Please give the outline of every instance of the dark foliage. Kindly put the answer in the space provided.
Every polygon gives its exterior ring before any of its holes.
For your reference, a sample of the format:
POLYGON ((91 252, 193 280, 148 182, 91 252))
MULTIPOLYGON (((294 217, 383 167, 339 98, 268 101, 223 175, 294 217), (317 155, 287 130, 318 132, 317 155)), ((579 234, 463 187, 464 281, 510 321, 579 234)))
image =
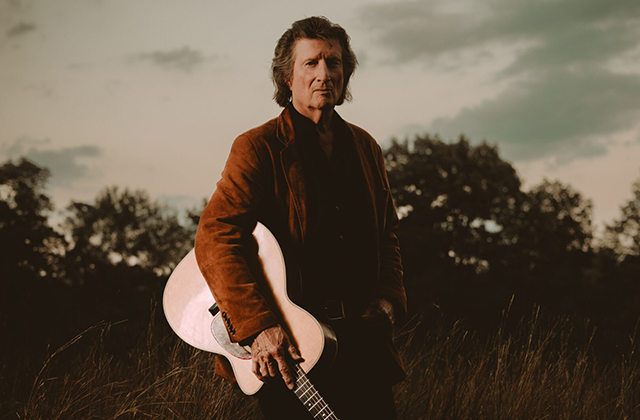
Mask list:
POLYGON ((487 305, 503 306, 510 300, 510 291, 500 294, 484 292, 482 300, 477 299, 479 290, 486 290, 490 273, 510 263, 506 252, 514 239, 513 231, 518 222, 518 210, 527 197, 520 191, 520 181, 513 167, 499 157, 497 149, 485 143, 473 148, 464 137, 452 145, 428 136, 416 138, 413 142, 393 143, 385 152, 393 195, 402 217, 398 235, 400 239, 405 270, 405 282, 413 311, 421 312, 436 306, 448 312, 454 307, 480 310, 487 305))
MULTIPOLYGON (((622 250, 618 242, 598 253, 593 247, 592 205, 569 185, 547 180, 527 191, 522 189, 521 182, 513 166, 501 158, 496 147, 483 142, 473 147, 463 136, 456 142, 448 143, 427 135, 403 142, 394 141, 385 151, 391 187, 401 218, 399 230, 410 309, 416 314, 427 313, 426 319, 436 319, 443 315, 453 320, 464 318, 478 329, 494 325, 513 296, 513 312, 519 315, 526 314, 535 303, 556 313, 575 315, 579 320, 594 317, 597 322, 626 319, 625 325, 638 319, 640 312, 630 304, 625 311, 616 305, 617 289, 603 279, 612 275, 638 276, 638 267, 633 267, 633 258, 627 264, 611 265, 610 258, 622 250), (604 290, 610 291, 608 304, 604 304, 602 298, 604 290)), ((624 207, 624 221, 611 228, 620 235, 624 244, 636 231, 638 214, 631 203, 624 207)), ((631 282, 619 290, 632 291, 631 282)), ((630 330, 626 330, 618 338, 629 335, 630 330)))
POLYGON ((179 223, 177 214, 152 201, 145 192, 124 190, 120 192, 116 186, 106 189, 99 194, 93 204, 73 202, 67 209, 68 214, 64 229, 71 237, 71 245, 67 253, 66 266, 69 271, 70 280, 74 282, 85 282, 89 270, 95 272, 94 266, 136 267, 142 270, 166 276, 172 271, 176 264, 192 247, 195 226, 191 224, 186 227, 179 223))
POLYGON ((621 217, 612 224, 607 226, 605 237, 605 246, 610 249, 617 257, 618 261, 622 261, 629 257, 636 257, 640 256, 640 179, 633 184, 633 198, 631 199, 621 207, 621 217))
POLYGON ((17 165, 10 161, 0 166, 0 230, 2 234, 0 241, 2 252, 0 256, 0 268, 4 274, 3 278, 6 282, 3 287, 25 287, 25 279, 33 280, 55 275, 59 267, 58 258, 64 247, 63 238, 48 225, 48 215, 54 209, 49 199, 44 193, 45 184, 50 172, 23 158, 17 165))
MULTIPOLYGON (((640 181, 634 185, 634 197, 621 208, 621 217, 607 228, 603 241, 595 247, 591 223, 591 203, 569 185, 547 180, 525 192, 513 166, 501 158, 497 147, 484 143, 472 145, 463 137, 451 144, 427 135, 403 142, 395 141, 384 150, 393 195, 401 217, 399 230, 410 311, 424 320, 415 334, 429 336, 437 323, 463 321, 479 334, 496 329, 508 304, 516 321, 538 304, 553 314, 567 316, 576 325, 591 319, 597 328, 593 343, 607 349, 602 355, 618 354, 633 333, 640 314, 640 181)), ((0 286, 4 292, 0 294, 0 374, 9 379, 0 384, 0 400, 15 401, 25 397, 46 356, 79 332, 101 322, 120 322, 116 335, 103 350, 115 360, 131 360, 132 350, 149 324, 151 302, 159 301, 167 276, 192 245, 201 209, 192 209, 184 217, 150 199, 146 192, 106 188, 91 202, 72 202, 66 209, 64 223, 55 229, 48 222, 54 208, 44 191, 49 172, 24 159, 16 163, 9 161, 0 166, 0 286)), ((165 335, 168 330, 160 313, 156 325, 165 335)), ((575 328, 571 334, 587 329, 575 328)))
POLYGON ((44 190, 50 172, 24 159, 16 164, 10 161, 0 166, 0 276, 2 291, 0 295, 0 356, 2 377, 8 372, 22 372, 14 380, 0 384, 0 396, 25 394, 38 367, 52 351, 82 330, 101 322, 121 322, 117 335, 111 342, 109 351, 121 358, 127 358, 132 346, 148 324, 152 301, 159 301, 167 276, 193 244, 198 210, 192 210, 182 225, 175 212, 154 202, 143 191, 119 191, 116 187, 106 189, 98 195, 93 203, 72 203, 67 210, 65 223, 56 230, 47 223, 53 208, 44 190))
POLYGON ((66 244, 63 237, 48 225, 48 217, 53 208, 48 197, 44 193, 44 187, 50 172, 23 158, 17 164, 10 161, 0 166, 0 286, 0 330, 3 338, 0 342, 0 356, 20 354, 24 348, 42 347, 53 335, 49 332, 56 327, 39 309, 48 306, 49 300, 57 291, 56 285, 61 265, 61 258, 66 244))

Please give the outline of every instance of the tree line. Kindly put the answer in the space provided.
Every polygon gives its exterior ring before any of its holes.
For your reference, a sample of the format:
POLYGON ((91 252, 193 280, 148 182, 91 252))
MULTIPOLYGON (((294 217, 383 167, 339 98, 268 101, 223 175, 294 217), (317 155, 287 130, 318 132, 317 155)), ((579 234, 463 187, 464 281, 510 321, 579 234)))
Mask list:
MULTIPOLYGON (((500 157, 497 147, 484 142, 473 146, 464 136, 455 142, 443 142, 437 137, 426 135, 403 141, 394 140, 384 151, 393 196, 401 218, 398 232, 403 259, 410 314, 423 317, 426 329, 437 319, 466 319, 476 329, 495 324, 507 306, 516 315, 526 314, 537 304, 554 313, 571 314, 601 326, 605 339, 629 337, 640 315, 640 181, 632 185, 634 197, 621 207, 619 218, 605 228, 603 238, 594 238, 591 202, 569 185, 547 180, 525 191, 514 167, 500 157)), ((119 345, 126 347, 140 326, 148 323, 150 302, 159 300, 169 273, 192 246, 201 207, 181 213, 151 199, 146 192, 107 187, 90 202, 72 202, 63 210, 64 222, 52 227, 54 210, 46 189, 49 171, 25 158, 0 165, 0 269, 1 275, 0 322, 3 355, 33 351, 61 343, 79 331, 102 320, 114 321, 128 320, 126 337, 119 345)))
POLYGON ((628 340, 640 318, 640 181, 633 184, 634 197, 622 206, 619 217, 610 225, 606 225, 602 237, 594 237, 592 203, 570 185, 545 179, 539 184, 525 191, 514 167, 500 157, 497 147, 484 142, 473 147, 463 135, 457 142, 447 143, 426 134, 409 141, 394 141, 384 151, 393 194, 402 218, 398 234, 401 244, 408 297, 413 312, 430 314, 426 319, 434 319, 443 314, 454 319, 465 318, 478 328, 497 324, 507 306, 519 316, 529 314, 533 305, 539 305, 554 314, 576 315, 576 319, 587 320, 602 330, 603 340, 628 340))

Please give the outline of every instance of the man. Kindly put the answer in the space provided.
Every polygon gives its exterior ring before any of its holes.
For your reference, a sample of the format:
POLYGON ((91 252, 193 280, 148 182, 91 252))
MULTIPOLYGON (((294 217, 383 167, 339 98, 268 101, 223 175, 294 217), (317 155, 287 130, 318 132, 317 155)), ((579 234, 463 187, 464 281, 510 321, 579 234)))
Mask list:
MULTIPOLYGON (((288 292, 292 300, 334 329, 338 340, 338 355, 330 368, 312 372, 314 384, 341 420, 368 418, 396 418, 391 386, 404 378, 404 371, 391 340, 391 325, 406 312, 406 298, 402 281, 402 268, 397 239, 394 233, 398 221, 390 194, 382 153, 374 139, 363 130, 342 120, 333 108, 350 98, 349 83, 357 62, 344 29, 323 17, 312 17, 295 22, 281 37, 276 47, 272 67, 276 102, 284 108, 280 116, 238 137, 234 143, 220 181, 201 218, 195 247, 198 263, 225 318, 232 341, 251 346, 254 373, 266 384, 257 395, 266 418, 310 418, 293 393, 292 364, 301 361, 300 356, 269 306, 251 269, 255 251, 252 247, 252 232, 257 222, 261 222, 273 233, 283 250, 287 267, 288 292)), ((215 372, 233 380, 231 369, 224 359, 218 358, 215 372)))

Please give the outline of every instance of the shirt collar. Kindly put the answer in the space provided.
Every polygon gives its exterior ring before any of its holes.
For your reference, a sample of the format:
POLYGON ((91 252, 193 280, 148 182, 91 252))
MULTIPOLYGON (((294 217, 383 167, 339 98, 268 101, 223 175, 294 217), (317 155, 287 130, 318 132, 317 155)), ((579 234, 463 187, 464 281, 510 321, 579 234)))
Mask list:
MULTIPOLYGON (((318 138, 318 131, 314 122, 297 111, 291 101, 287 106, 289 109, 296 138, 311 136, 318 138)), ((341 136, 348 132, 348 127, 344 121, 334 109, 332 123, 335 133, 341 136)))
POLYGON ((317 136, 316 125, 308 118, 304 116, 296 110, 291 101, 288 105, 290 112, 293 125, 294 131, 296 138, 311 136, 317 136))

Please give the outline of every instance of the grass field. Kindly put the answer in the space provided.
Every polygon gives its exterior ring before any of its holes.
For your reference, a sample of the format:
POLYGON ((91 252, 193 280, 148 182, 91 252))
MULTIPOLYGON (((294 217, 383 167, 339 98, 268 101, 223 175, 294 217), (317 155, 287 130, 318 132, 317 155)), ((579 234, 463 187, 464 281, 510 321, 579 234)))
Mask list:
MULTIPOLYGON (((481 338, 465 329, 462 322, 426 333, 420 331, 420 322, 414 321, 396 336, 405 361, 409 377, 395 388, 399 419, 568 419, 640 419, 640 370, 637 346, 632 337, 629 348, 622 354, 604 360, 595 356, 589 337, 576 343, 571 337, 573 328, 567 318, 541 322, 535 310, 531 317, 518 323, 507 333, 506 328, 497 325, 494 333, 481 338)), ((112 350, 118 325, 98 324, 78 336, 54 352, 32 374, 12 371, 10 363, 3 363, 4 395, 2 405, 3 419, 53 420, 58 419, 261 419, 256 402, 213 375, 214 359, 211 355, 191 348, 173 335, 152 324, 124 356, 114 357, 112 350)))

